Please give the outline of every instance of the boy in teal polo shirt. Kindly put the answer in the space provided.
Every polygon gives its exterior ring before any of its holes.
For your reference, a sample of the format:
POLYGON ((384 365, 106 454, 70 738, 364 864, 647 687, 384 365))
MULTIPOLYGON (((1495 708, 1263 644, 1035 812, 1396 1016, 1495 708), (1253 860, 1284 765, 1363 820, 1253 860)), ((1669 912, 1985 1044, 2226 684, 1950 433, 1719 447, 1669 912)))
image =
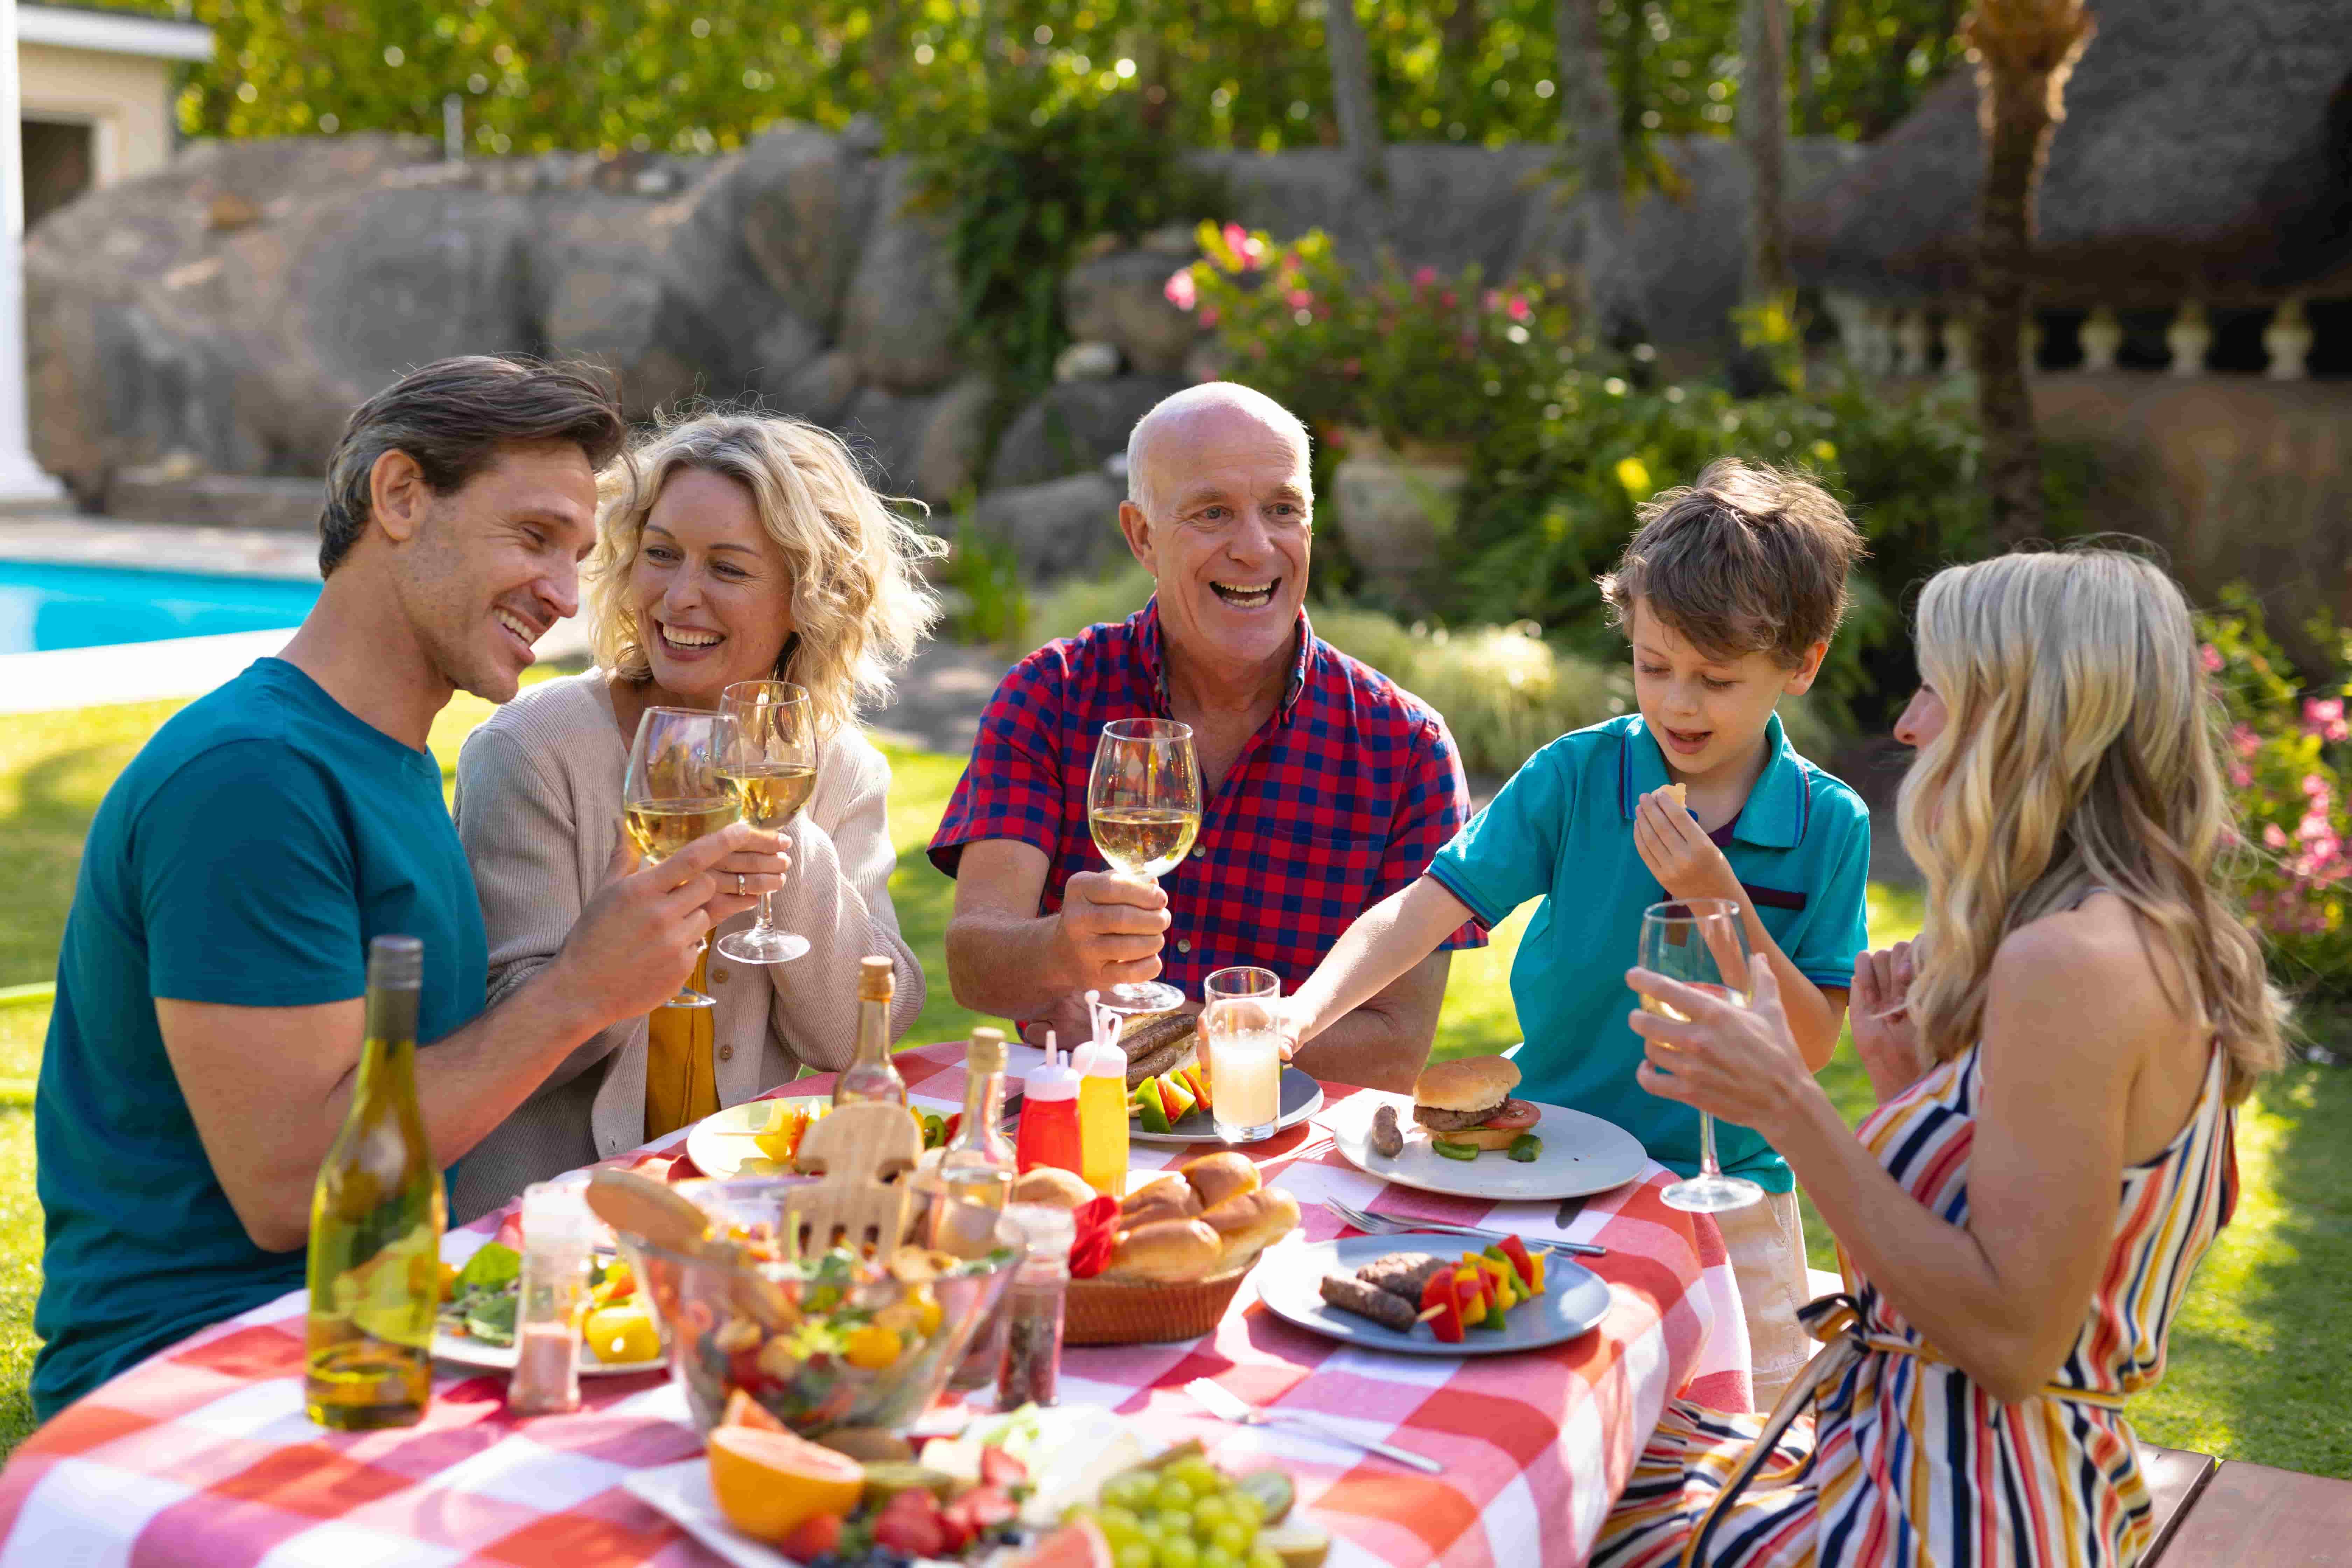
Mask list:
MULTIPOLYGON (((1289 1020, 1301 1042, 1424 957, 1466 917, 1492 929, 1528 899, 1541 900, 1515 960, 1510 984, 1523 1034, 1521 1096, 1598 1114, 1634 1132, 1654 1159, 1688 1176, 1698 1162, 1697 1112, 1642 1090, 1634 1075, 1644 1047, 1626 1022, 1633 1002, 1622 977, 1634 963, 1643 910, 1666 899, 1728 898, 1740 903, 1750 944, 1776 971, 1795 1036, 1814 1069, 1826 1064, 1840 1030, 1855 955, 1863 950, 1870 833, 1866 808, 1850 788, 1804 760, 1788 742, 1775 704, 1811 687, 1847 603, 1846 574, 1864 551, 1857 531, 1825 490, 1802 479, 1726 459, 1643 509, 1643 525, 1601 587, 1632 647, 1638 713, 1564 735, 1530 759, 1412 886, 1363 914, 1289 1003, 1289 1020)), ((1716 1215, 1733 1256, 1748 1321, 1759 1403, 1766 1408, 1811 1349, 1794 1317, 1806 1293, 1802 1237, 1789 1169, 1752 1130, 1717 1123, 1721 1165, 1764 1186, 1766 1202, 1716 1215)))

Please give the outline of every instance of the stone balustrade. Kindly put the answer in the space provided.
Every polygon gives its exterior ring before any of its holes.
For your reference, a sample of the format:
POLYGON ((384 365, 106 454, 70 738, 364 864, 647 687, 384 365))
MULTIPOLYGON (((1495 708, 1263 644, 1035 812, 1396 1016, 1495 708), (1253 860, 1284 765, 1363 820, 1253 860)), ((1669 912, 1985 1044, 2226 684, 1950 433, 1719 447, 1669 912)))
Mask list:
MULTIPOLYGON (((1946 306, 1894 306, 1833 293, 1823 300, 1850 363, 1866 374, 1888 376, 1968 375, 1978 361, 1974 322, 1965 310, 1946 306)), ((2022 347, 2029 370, 2065 368, 2088 373, 2130 373, 2134 368, 2118 363, 2128 340, 2126 325, 2114 308, 2102 304, 2074 321, 2073 336, 2079 362, 2051 364, 2052 345, 2063 338, 2041 316, 2029 320, 2022 347)), ((2315 336, 2302 295, 2288 295, 2272 308, 2259 339, 2265 356, 2260 374, 2275 381, 2307 380, 2315 336)), ((2205 303, 2192 298, 2178 306, 2160 335, 2168 357, 2161 373, 2182 378, 2223 374, 2210 363, 2217 334, 2205 303)))

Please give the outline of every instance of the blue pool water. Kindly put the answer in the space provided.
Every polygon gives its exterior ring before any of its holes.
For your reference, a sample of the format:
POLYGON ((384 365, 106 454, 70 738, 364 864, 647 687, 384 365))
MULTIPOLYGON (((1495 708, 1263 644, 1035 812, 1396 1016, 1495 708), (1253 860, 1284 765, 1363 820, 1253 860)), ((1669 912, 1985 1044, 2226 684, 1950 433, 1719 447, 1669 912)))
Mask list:
POLYGON ((0 654, 51 650, 296 626, 321 592, 317 581, 283 580, 0 560, 0 654))

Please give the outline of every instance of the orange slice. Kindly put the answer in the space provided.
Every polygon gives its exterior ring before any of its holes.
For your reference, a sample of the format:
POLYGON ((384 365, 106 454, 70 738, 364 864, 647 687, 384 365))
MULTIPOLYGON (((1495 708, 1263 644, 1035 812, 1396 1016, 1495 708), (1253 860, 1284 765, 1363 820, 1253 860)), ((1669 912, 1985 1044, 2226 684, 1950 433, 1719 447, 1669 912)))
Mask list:
POLYGON ((781 1420, 759 1403, 745 1389, 738 1388, 731 1392, 721 1416, 720 1425, 727 1426, 743 1426, 775 1432, 783 1432, 789 1430, 781 1420))
POLYGON ((751 1426, 721 1426, 709 1435, 709 1478, 716 1500, 731 1524, 744 1533, 770 1542, 780 1542, 807 1520, 822 1514, 846 1514, 859 1503, 863 1489, 863 1468, 857 1461, 786 1432, 772 1432, 751 1426))

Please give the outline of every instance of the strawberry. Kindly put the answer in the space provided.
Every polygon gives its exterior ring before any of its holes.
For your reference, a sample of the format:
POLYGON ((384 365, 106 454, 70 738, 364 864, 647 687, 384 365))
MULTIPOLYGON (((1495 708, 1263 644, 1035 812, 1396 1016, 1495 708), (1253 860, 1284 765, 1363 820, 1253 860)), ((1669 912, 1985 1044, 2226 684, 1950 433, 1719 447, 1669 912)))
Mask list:
POLYGON ((805 1521, 785 1538, 781 1548, 785 1555, 803 1564, 836 1552, 845 1529, 843 1516, 829 1513, 814 1516, 805 1521))
POLYGON ((1004 1489, 1025 1483, 1029 1479, 1026 1468, 1020 1460, 1003 1448, 992 1446, 983 1448, 981 1455, 980 1472, 982 1482, 988 1487, 1004 1489))

